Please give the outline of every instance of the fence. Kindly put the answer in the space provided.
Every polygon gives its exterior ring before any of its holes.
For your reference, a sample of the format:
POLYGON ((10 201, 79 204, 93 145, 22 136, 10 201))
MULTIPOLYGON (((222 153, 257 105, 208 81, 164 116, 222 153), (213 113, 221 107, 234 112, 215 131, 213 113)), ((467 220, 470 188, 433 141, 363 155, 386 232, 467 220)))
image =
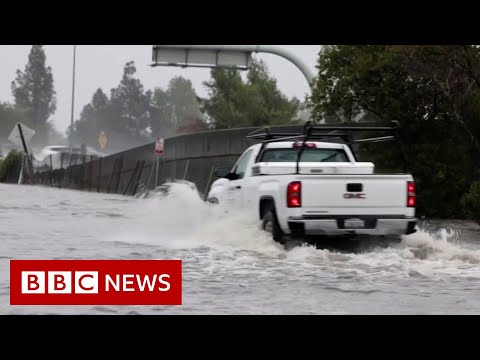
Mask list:
MULTIPOLYGON (((67 166, 56 169, 51 168, 45 171, 34 172, 33 183, 71 189, 129 195, 133 195, 143 188, 152 189, 168 180, 186 180, 194 183, 201 194, 207 193, 211 184, 215 180, 212 173, 216 167, 225 166, 232 166, 244 150, 256 142, 246 138, 247 134, 259 128, 254 127, 213 131, 182 135, 164 139, 164 154, 157 158, 154 153, 155 143, 151 143, 115 154, 99 158, 84 156, 79 164, 67 166), (158 160, 158 166, 155 165, 158 160)), ((276 131, 301 131, 301 126, 283 126, 272 129, 276 131)))

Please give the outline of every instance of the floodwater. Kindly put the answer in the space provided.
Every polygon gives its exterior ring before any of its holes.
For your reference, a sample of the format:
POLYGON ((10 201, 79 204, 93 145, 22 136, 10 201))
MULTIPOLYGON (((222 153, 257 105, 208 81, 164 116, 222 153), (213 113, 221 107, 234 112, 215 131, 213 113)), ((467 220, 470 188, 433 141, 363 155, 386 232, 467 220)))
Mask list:
POLYGON ((221 214, 218 208, 202 201, 196 191, 183 184, 176 184, 167 196, 137 198, 35 186, 0 184, 0 314, 480 314, 480 227, 474 223, 459 221, 430 221, 422 223, 417 233, 404 237, 400 243, 348 252, 304 246, 287 250, 275 242, 254 223, 249 222, 240 216, 221 214), (182 259, 183 304, 177 306, 9 306, 9 259, 182 259))

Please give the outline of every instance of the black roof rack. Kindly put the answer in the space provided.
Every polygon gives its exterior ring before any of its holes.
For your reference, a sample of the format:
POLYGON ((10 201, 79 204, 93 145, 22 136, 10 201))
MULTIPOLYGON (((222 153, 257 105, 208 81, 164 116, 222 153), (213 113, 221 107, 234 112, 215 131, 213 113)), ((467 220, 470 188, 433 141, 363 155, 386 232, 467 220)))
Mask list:
MULTIPOLYGON (((369 131, 384 132, 391 133, 394 137, 399 127, 399 121, 392 121, 392 126, 348 126, 339 125, 335 126, 329 125, 322 125, 312 126, 310 122, 305 123, 303 133, 281 132, 279 133, 271 132, 270 127, 261 128, 254 131, 247 135, 247 138, 262 140, 270 142, 273 140, 278 141, 283 141, 298 138, 307 139, 315 139, 315 140, 333 137, 343 138, 348 137, 350 138, 353 132, 364 132, 369 131)), ((366 139, 361 139, 365 141, 366 139)))
POLYGON ((268 126, 254 131, 247 135, 248 139, 262 140, 262 146, 257 156, 256 162, 261 156, 266 144, 274 142, 291 141, 299 141, 303 142, 297 157, 297 175, 299 171, 299 161, 304 149, 305 143, 309 140, 324 140, 341 139, 346 145, 372 143, 396 140, 400 143, 400 148, 405 170, 407 172, 407 163, 406 156, 401 143, 398 131, 400 126, 399 121, 393 120, 390 126, 333 125, 318 125, 312 126, 310 120, 305 124, 302 133, 282 132, 272 132, 268 126), (381 132, 389 134, 385 136, 380 136, 358 139, 353 139, 353 134, 361 132, 381 132))

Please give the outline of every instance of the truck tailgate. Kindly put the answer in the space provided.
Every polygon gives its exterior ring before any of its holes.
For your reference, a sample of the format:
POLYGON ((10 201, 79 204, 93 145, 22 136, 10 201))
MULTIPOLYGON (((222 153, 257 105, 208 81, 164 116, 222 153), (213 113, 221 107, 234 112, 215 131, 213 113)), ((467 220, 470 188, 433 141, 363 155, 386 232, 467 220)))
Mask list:
POLYGON ((302 208, 392 208, 402 208, 406 207, 407 197, 407 182, 412 180, 411 175, 379 175, 339 175, 301 176, 297 178, 302 183, 302 208))

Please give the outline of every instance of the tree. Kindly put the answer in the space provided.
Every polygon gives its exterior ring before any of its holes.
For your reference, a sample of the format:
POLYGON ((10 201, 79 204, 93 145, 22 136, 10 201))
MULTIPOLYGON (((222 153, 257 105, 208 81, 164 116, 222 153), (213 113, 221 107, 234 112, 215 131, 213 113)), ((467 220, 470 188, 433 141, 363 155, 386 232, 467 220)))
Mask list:
MULTIPOLYGON (((453 46, 439 45, 417 46, 367 45, 341 46, 323 46, 317 63, 318 75, 312 95, 306 100, 315 121, 351 121, 361 114, 368 118, 387 123, 393 119, 401 121, 401 137, 406 146, 411 171, 416 179, 419 196, 418 214, 447 217, 458 216, 461 212, 460 199, 477 175, 479 163, 478 158, 479 151, 478 140, 480 133, 480 52, 477 46, 453 46)), ((382 151, 375 145, 365 146, 363 154, 374 160, 381 169, 392 163, 388 158, 392 150, 382 146, 382 151)))
POLYGON ((167 92, 168 101, 171 107, 171 111, 172 121, 177 128, 186 125, 191 119, 202 118, 200 108, 195 91, 190 80, 188 80, 180 76, 177 76, 170 80, 167 92))
POLYGON ((248 122, 245 110, 248 105, 245 101, 247 97, 245 95, 247 90, 238 71, 230 69, 211 69, 211 80, 208 82, 204 82, 204 86, 208 89, 209 98, 201 100, 202 109, 208 116, 215 129, 222 129, 247 126, 248 122))
POLYGON ((144 90, 143 86, 139 79, 135 78, 136 68, 133 61, 126 63, 121 81, 118 86, 110 90, 110 99, 101 89, 97 89, 92 98, 91 102, 83 108, 79 120, 75 121, 73 133, 73 138, 78 145, 85 144, 98 148, 98 138, 101 131, 105 131, 108 141, 108 152, 122 151, 127 147, 139 146, 151 140, 152 136, 149 130, 151 119, 152 92, 144 90))
POLYGON ((208 116, 215 129, 254 126, 277 125, 288 124, 294 122, 299 108, 299 101, 295 98, 291 100, 281 93, 277 86, 276 80, 270 76, 267 67, 263 61, 259 61, 254 59, 246 81, 243 80, 238 70, 228 69, 212 69, 211 74, 212 79, 204 84, 208 90, 209 98, 201 100, 201 108, 208 116))
POLYGON ((289 100, 278 88, 276 80, 270 76, 266 64, 261 60, 259 61, 253 61, 252 66, 247 77, 247 87, 253 89, 252 94, 252 99, 258 99, 250 109, 250 118, 254 119, 253 126, 279 125, 293 122, 300 108, 300 102, 295 98, 289 100))
POLYGON ((50 66, 46 67, 46 57, 42 45, 33 45, 28 58, 28 62, 24 71, 17 70, 16 75, 16 79, 10 84, 17 108, 28 111, 28 117, 32 125, 36 130, 39 126, 46 125, 48 118, 56 111, 56 96, 54 87, 52 71, 50 66))
POLYGON ((168 87, 166 91, 160 88, 156 88, 153 93, 150 111, 152 133, 156 136, 168 137, 179 133, 194 132, 206 130, 208 126, 205 122, 202 115, 197 95, 192 85, 191 81, 179 76, 170 80, 168 87))
POLYGON ((145 92, 140 80, 134 77, 136 72, 136 68, 132 60, 125 65, 122 79, 118 87, 111 90, 111 99, 113 114, 118 117, 116 128, 126 135, 128 135, 134 140, 140 140, 144 137, 144 130, 150 125, 149 111, 151 96, 152 95, 150 91, 145 92))
POLYGON ((154 136, 169 137, 175 133, 175 129, 171 114, 172 114, 172 111, 167 92, 160 88, 154 88, 153 95, 151 101, 150 107, 151 131, 154 136))
POLYGON ((109 116, 109 111, 110 101, 101 88, 98 88, 94 94, 90 103, 84 106, 80 114, 80 119, 74 122, 73 142, 77 144, 85 144, 90 146, 97 147, 98 145, 98 137, 101 131, 106 131, 109 135, 112 129, 111 124, 111 120, 109 116))

